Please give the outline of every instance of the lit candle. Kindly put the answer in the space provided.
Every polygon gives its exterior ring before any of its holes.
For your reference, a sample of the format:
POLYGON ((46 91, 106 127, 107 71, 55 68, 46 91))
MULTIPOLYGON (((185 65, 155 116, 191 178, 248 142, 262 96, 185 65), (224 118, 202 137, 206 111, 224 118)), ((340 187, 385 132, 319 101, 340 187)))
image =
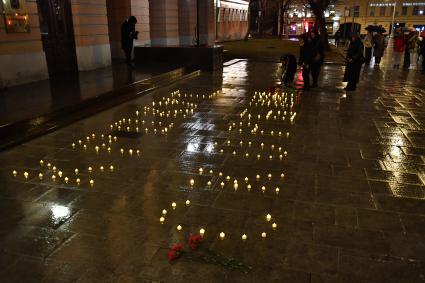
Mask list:
POLYGON ((212 184, 211 180, 210 182, 209 180, 207 183, 208 186, 211 186, 212 184))
POLYGON ((205 229, 201 228, 199 232, 201 236, 202 237, 203 237, 205 233, 205 229))
POLYGON ((266 191, 266 187, 264 186, 262 186, 261 189, 263 193, 266 191))
POLYGON ((195 179, 191 179, 190 181, 190 185, 193 186, 194 186, 195 181, 193 180, 195 179))
POLYGON ((247 240, 247 235, 245 234, 243 234, 242 237, 241 237, 243 241, 247 240))
POLYGON ((221 184, 221 187, 223 187, 225 186, 224 182, 221 182, 220 186, 221 184))
POLYGON ((172 202, 172 208, 175 209, 176 209, 176 203, 174 202, 172 202))
POLYGON ((92 170, 92 167, 90 166, 89 165, 88 170, 91 174, 92 170))
POLYGON ((90 185, 93 186, 94 184, 94 180, 92 178, 90 181, 90 185))
POLYGON ((29 175, 27 172, 24 172, 24 175, 25 179, 28 179, 29 175))
POLYGON ((186 200, 185 204, 188 206, 190 205, 190 200, 186 200))
POLYGON ((249 178, 248 180, 248 177, 245 177, 244 181, 245 179, 245 182, 248 182, 249 178))
POLYGON ((285 176, 285 174, 283 172, 281 175, 282 180, 285 176))
POLYGON ((266 220, 269 222, 271 220, 272 216, 269 214, 266 215, 266 220))
POLYGON ((110 167, 110 171, 113 172, 114 170, 114 166, 111 165, 110 167))
POLYGON ((163 215, 166 215, 167 214, 167 210, 165 209, 163 209, 162 212, 163 215))
POLYGON ((77 176, 79 172, 79 171, 80 170, 76 169, 74 171, 77 176))
POLYGON ((52 175, 51 179, 52 177, 52 181, 55 181, 56 180, 56 176, 54 175, 52 175))
POLYGON ((268 176, 269 180, 270 179, 272 178, 272 174, 269 173, 268 176))
POLYGON ((69 179, 70 178, 66 177, 64 179, 65 183, 68 183, 69 179))
POLYGON ((102 166, 100 166, 100 171, 103 172, 104 171, 104 167, 102 166))
POLYGON ((76 181, 78 185, 79 185, 81 181, 80 178, 77 178, 76 181))
POLYGON ((160 223, 163 224, 165 220, 165 218, 164 217, 160 217, 160 223))
POLYGON ((230 181, 230 176, 227 176, 226 179, 228 181, 230 181))
POLYGON ((234 185, 234 190, 236 191, 238 188, 238 184, 236 182, 234 185))
POLYGON ((276 190, 276 194, 279 194, 280 190, 279 187, 276 187, 275 192, 276 190))
POLYGON ((263 239, 267 237, 267 236, 266 232, 262 232, 261 236, 263 239))
POLYGON ((16 177, 18 173, 17 172, 16 170, 13 170, 12 173, 14 177, 16 177))
POLYGON ((250 191, 251 189, 251 185, 249 183, 247 186, 247 190, 250 191))
POLYGON ((44 162, 43 160, 40 160, 40 165, 43 166, 44 162))
POLYGON ((44 179, 43 178, 43 174, 42 173, 38 173, 40 174, 38 175, 40 180, 44 179))
POLYGON ((199 174, 202 174, 203 172, 203 168, 199 168, 199 174))
POLYGON ((59 177, 61 178, 63 174, 62 171, 59 171, 58 174, 59 177))
POLYGON ((57 169, 54 165, 52 169, 54 173, 55 172, 56 172, 57 169))
POLYGON ((275 224, 274 222, 272 225, 273 230, 276 230, 277 226, 276 222, 275 224))
POLYGON ((219 236, 221 240, 224 240, 225 236, 225 233, 223 232, 221 232, 219 236))
POLYGON ((182 230, 182 226, 180 225, 177 226, 177 231, 181 231, 182 230))

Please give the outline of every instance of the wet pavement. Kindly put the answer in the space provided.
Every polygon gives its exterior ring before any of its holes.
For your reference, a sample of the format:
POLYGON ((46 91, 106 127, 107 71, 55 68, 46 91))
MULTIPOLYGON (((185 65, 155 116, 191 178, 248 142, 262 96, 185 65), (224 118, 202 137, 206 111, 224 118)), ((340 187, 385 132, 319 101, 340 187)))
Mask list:
POLYGON ((279 90, 276 63, 240 61, 224 68, 223 73, 201 75, 111 109, 0 154, 0 275, 3 282, 337 282, 424 282, 425 188, 423 183, 425 146, 423 76, 418 73, 395 71, 385 68, 364 70, 357 91, 348 95, 343 90, 342 77, 343 65, 325 64, 320 88, 306 93, 279 90), (167 260, 168 249, 177 242, 186 244, 188 235, 205 230, 203 246, 253 268, 246 274, 224 265, 203 263, 191 259, 189 251, 172 265, 167 260))

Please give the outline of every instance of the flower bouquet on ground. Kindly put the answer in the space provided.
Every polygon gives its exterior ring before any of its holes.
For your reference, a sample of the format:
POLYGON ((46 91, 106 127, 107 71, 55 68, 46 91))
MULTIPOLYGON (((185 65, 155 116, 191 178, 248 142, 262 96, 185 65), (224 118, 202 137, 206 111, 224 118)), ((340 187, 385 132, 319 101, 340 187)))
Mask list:
POLYGON ((202 243, 204 239, 200 234, 189 235, 188 242, 188 247, 190 248, 190 252, 185 252, 182 244, 178 243, 174 244, 172 248, 168 251, 168 259, 170 263, 175 261, 184 255, 184 258, 189 260, 206 264, 210 264, 217 265, 224 267, 228 269, 235 270, 245 273, 251 272, 252 267, 245 264, 233 258, 209 249, 202 248, 202 243))

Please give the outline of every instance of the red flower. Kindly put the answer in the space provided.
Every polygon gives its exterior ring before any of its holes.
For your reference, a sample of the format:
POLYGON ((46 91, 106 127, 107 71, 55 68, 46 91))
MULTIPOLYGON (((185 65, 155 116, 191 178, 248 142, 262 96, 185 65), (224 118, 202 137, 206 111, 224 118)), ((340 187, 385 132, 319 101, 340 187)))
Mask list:
POLYGON ((168 260, 171 262, 177 259, 182 255, 183 251, 183 245, 179 243, 175 243, 177 244, 174 244, 170 251, 168 253, 168 260))
POLYGON ((192 251, 196 250, 201 243, 202 243, 203 239, 203 237, 201 235, 197 234, 193 235, 191 235, 188 240, 189 245, 192 251))

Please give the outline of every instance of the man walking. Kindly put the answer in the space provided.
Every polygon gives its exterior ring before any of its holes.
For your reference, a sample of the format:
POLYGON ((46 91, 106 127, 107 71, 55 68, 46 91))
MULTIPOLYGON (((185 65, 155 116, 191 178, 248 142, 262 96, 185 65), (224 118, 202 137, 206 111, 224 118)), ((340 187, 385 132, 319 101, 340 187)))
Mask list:
POLYGON ((134 16, 130 16, 123 24, 122 23, 121 30, 122 48, 125 54, 127 64, 131 67, 132 62, 132 58, 133 43, 134 39, 137 39, 139 31, 135 31, 135 26, 137 22, 137 20, 134 16))

